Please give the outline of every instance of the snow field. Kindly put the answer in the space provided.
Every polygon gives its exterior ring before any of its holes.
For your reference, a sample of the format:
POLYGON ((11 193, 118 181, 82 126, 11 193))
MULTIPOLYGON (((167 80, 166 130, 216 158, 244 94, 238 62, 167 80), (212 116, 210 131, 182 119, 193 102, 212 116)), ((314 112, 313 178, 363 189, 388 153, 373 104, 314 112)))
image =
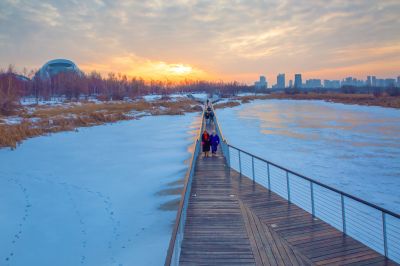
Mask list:
POLYGON ((161 210, 163 206, 179 200, 180 195, 157 195, 158 192, 180 186, 177 181, 183 178, 187 168, 184 162, 190 155, 187 148, 193 141, 193 135, 198 124, 196 113, 182 116, 151 116, 136 120, 80 129, 78 133, 72 132, 64 132, 27 140, 15 151, 0 149, 0 224, 2 228, 0 232, 0 265, 163 265, 176 213, 176 209, 161 210))

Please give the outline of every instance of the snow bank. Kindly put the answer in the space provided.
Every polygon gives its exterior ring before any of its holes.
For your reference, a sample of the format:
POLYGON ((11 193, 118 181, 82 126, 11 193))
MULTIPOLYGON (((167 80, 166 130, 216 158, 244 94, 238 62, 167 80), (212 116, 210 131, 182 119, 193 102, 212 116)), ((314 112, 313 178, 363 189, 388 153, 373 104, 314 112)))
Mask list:
POLYGON ((240 97, 245 96, 253 96, 256 94, 253 92, 241 92, 236 95, 240 97))
POLYGON ((282 100, 256 100, 256 101, 232 108, 220 109, 216 111, 224 135, 230 143, 254 154, 329 185, 398 213, 400 212, 400 166, 399 162, 400 154, 400 110, 388 108, 338 104, 319 101, 282 100))
POLYGON ((79 129, 79 133, 71 132, 59 133, 27 140, 16 150, 0 150, 0 243, 0 265, 163 265, 176 214, 176 211, 161 211, 179 200, 179 195, 159 192, 168 189, 180 187, 177 181, 183 178, 187 167, 183 161, 189 157, 188 146, 192 143, 195 129, 199 125, 193 123, 196 114, 189 114, 184 116, 165 116, 145 117, 139 120, 125 121, 113 124, 79 129))
POLYGON ((18 116, 7 116, 9 117, 1 118, 0 119, 0 124, 14 125, 19 124, 22 122, 23 118, 18 116))
POLYGON ((64 103, 66 100, 66 98, 64 97, 53 97, 49 100, 41 100, 43 99, 36 101, 36 97, 25 97, 20 100, 21 105, 32 105, 36 104, 41 105, 51 105, 58 106, 64 104, 64 103))
POLYGON ((191 93, 192 96, 196 99, 202 101, 206 101, 207 97, 208 99, 208 94, 206 93, 191 93))
POLYGON ((149 102, 159 100, 162 98, 162 95, 146 95, 142 97, 144 98, 144 100, 149 102))

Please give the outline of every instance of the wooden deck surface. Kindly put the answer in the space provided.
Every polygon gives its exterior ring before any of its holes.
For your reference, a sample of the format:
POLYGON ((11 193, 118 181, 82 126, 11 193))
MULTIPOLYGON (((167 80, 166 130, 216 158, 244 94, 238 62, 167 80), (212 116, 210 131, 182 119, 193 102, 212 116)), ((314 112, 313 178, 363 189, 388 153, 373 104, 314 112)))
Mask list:
POLYGON ((290 203, 278 195, 255 183, 228 167, 220 150, 216 156, 204 159, 201 155, 197 160, 189 203, 180 259, 180 265, 398 265, 357 241, 347 236, 321 220, 313 218, 309 213, 290 203))

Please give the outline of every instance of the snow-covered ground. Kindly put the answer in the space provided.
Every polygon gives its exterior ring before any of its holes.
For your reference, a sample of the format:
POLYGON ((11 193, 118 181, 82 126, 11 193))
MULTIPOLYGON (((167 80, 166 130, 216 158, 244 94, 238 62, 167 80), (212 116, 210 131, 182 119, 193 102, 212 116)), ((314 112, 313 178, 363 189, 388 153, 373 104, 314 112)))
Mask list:
MULTIPOLYGON (((38 105, 41 106, 43 105, 48 106, 65 106, 82 104, 78 101, 69 102, 66 97, 53 97, 48 100, 41 99, 37 101, 35 97, 24 97, 20 100, 20 104, 24 106, 38 105)), ((189 94, 198 99, 205 101, 207 97, 207 93, 174 93, 165 95, 172 101, 176 101, 180 99, 187 98, 189 94)), ((151 102, 163 99, 161 98, 164 96, 160 94, 149 94, 144 96, 141 98, 132 98, 126 97, 122 100, 125 102, 133 102, 142 98, 146 101, 151 102)), ((80 99, 82 101, 86 101, 99 104, 105 102, 99 100, 94 96, 84 97, 86 96, 81 96, 80 99)))
MULTIPOLYGON (((187 98, 187 95, 191 93, 174 93, 172 94, 168 94, 164 96, 166 96, 172 101, 176 101, 180 99, 187 98)), ((143 96, 143 97, 144 100, 150 102, 160 100, 162 99, 163 95, 159 94, 150 94, 148 95, 143 96)))
POLYGON ((176 206, 179 200, 179 180, 183 178, 187 167, 184 162, 190 155, 187 148, 193 141, 193 135, 200 124, 195 113, 182 116, 149 116, 142 119, 80 129, 78 133, 74 132, 65 132, 29 139, 15 150, 0 149, 0 265, 163 265, 176 214, 176 206))
POLYGON ((41 99, 37 101, 36 98, 32 97, 25 97, 20 100, 20 104, 23 105, 36 105, 34 104, 43 105, 59 105, 63 104, 66 100, 66 98, 64 97, 53 97, 53 98, 49 100, 45 100, 41 99))
POLYGON ((159 100, 162 98, 162 95, 158 94, 149 94, 151 95, 147 95, 143 96, 143 98, 144 100, 149 102, 159 100))
POLYGON ((273 162, 376 204, 400 214, 400 110, 388 108, 338 104, 320 101, 280 100, 258 100, 253 102, 232 108, 218 109, 217 114, 224 135, 231 144, 273 162))
POLYGON ((205 101, 206 101, 207 97, 208 99, 208 94, 206 93, 191 93, 191 94, 196 100, 205 101))
POLYGON ((256 94, 253 92, 241 92, 236 95, 240 97, 245 96, 253 96, 256 94))

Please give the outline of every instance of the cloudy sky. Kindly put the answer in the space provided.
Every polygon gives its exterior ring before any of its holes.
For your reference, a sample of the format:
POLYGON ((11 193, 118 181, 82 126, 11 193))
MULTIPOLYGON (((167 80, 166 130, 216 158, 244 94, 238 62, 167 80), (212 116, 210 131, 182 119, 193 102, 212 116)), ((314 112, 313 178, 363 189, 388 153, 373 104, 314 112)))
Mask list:
POLYGON ((4 68, 9 64, 15 65, 17 69, 28 68, 38 68, 52 58, 68 58, 77 63, 79 67, 86 71, 96 70, 105 73, 112 71, 125 73, 132 76, 159 79, 173 79, 188 78, 251 82, 264 73, 268 80, 275 84, 277 73, 285 72, 288 80, 295 73, 303 73, 304 78, 342 78, 350 75, 363 78, 370 73, 383 77, 400 76, 400 0, 344 0, 321 1, 313 0, 249 1, 218 1, 172 0, 165 1, 91 0, 50 1, 44 0, 0 0, 0 67, 4 68))

